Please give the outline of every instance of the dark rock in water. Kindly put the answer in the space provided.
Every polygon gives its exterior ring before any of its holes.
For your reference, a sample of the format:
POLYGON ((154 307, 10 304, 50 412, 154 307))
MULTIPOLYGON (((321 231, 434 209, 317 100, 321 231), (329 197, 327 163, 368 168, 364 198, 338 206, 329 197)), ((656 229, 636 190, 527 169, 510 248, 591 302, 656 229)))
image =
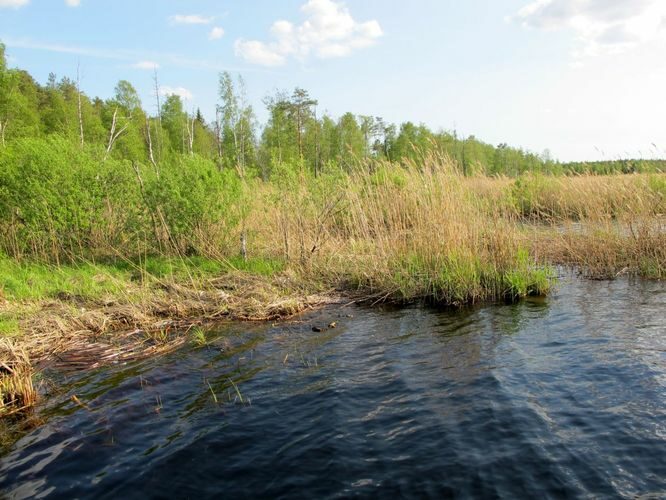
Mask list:
POLYGON ((323 329, 319 327, 315 326, 313 326, 312 329, 313 332, 317 332, 318 333, 323 331, 323 329))

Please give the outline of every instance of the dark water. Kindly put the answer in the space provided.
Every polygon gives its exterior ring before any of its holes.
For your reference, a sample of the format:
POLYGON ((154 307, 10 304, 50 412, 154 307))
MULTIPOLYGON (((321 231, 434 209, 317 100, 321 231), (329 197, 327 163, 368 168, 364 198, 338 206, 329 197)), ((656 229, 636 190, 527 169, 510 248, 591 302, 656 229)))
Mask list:
POLYGON ((282 325, 229 325, 212 334, 210 348, 188 348, 164 358, 67 378, 68 392, 46 410, 48 422, 18 443, 0 464, 0 489, 7 497, 120 498, 149 497, 207 498, 282 497, 532 497, 666 497, 666 282, 588 282, 565 280, 551 299, 508 306, 490 306, 457 313, 419 309, 386 310, 349 307, 328 309, 299 322, 282 325), (315 334, 310 327, 337 320, 336 328, 315 334), (74 393, 89 409, 83 409, 68 398, 74 393))

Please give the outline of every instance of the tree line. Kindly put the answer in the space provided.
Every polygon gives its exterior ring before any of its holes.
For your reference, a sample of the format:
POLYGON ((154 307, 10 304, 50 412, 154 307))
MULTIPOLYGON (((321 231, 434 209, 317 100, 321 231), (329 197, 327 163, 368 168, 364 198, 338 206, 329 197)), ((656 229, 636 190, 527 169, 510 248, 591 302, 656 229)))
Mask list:
POLYGON ((207 122, 200 110, 188 111, 179 95, 161 95, 157 74, 153 75, 156 115, 147 114, 134 86, 124 79, 116 84, 113 97, 105 100, 87 96, 80 88, 79 78, 58 78, 52 72, 45 85, 39 84, 26 70, 8 68, 4 46, 0 43, 0 147, 20 138, 57 135, 70 140, 103 148, 105 157, 135 161, 156 166, 175 155, 197 155, 215 162, 220 169, 235 169, 242 177, 247 174, 269 179, 281 165, 317 176, 330 170, 347 169, 370 160, 388 160, 394 162, 418 162, 434 151, 451 158, 461 173, 516 176, 528 171, 552 174, 664 171, 666 164, 663 160, 624 160, 584 163, 561 163, 552 159, 548 153, 538 154, 509 146, 504 143, 494 146, 472 136, 462 137, 454 131, 433 131, 424 125, 405 122, 398 126, 375 116, 358 115, 348 112, 336 119, 321 110, 320 103, 305 90, 279 91, 263 100, 269 115, 267 123, 259 128, 253 108, 247 101, 244 80, 226 73, 220 74, 214 122, 207 122))

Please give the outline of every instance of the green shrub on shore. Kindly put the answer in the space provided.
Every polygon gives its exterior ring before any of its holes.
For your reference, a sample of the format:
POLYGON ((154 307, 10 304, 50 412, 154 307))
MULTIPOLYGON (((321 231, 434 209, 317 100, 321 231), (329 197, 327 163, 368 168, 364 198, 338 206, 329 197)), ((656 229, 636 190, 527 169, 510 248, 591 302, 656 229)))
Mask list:
POLYGON ((53 136, 46 139, 20 139, 3 150, 0 159, 0 247, 5 253, 14 257, 32 256, 46 260, 58 260, 72 254, 77 255, 101 244, 115 246, 135 245, 147 238, 140 233, 143 225, 139 189, 129 162, 110 159, 103 161, 99 148, 80 146, 63 138, 53 136))
POLYGON ((124 160, 105 158, 103 149, 94 146, 84 147, 56 135, 43 139, 19 139, 3 150, 0 156, 0 250, 14 258, 31 257, 46 261, 57 262, 97 256, 118 256, 127 257, 148 253, 186 255, 199 253, 208 254, 218 252, 231 244, 230 237, 245 211, 242 205, 243 183, 232 170, 220 171, 213 162, 196 156, 176 156, 160 165, 159 169, 124 160))

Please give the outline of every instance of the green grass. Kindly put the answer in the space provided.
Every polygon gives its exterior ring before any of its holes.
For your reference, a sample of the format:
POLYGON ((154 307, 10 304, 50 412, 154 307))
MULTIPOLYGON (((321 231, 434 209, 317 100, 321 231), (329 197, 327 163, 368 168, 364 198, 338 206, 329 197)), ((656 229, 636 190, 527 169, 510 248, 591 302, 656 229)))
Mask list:
POLYGON ((205 332, 199 327, 195 327, 190 331, 191 343, 196 347, 203 347, 207 345, 207 340, 205 332))
POLYGON ((285 268, 285 264, 283 260, 264 258, 252 258, 245 261, 240 257, 234 257, 227 262, 236 269, 242 271, 265 276, 271 276, 277 273, 282 272, 285 268))
POLYGON ((90 299, 98 298, 108 294, 116 294, 122 292, 123 282, 129 281, 129 275, 120 270, 110 266, 103 266, 84 263, 76 265, 58 266, 36 263, 20 263, 8 258, 0 258, 0 289, 7 300, 17 301, 56 298, 65 294, 90 299))
MULTIPOLYGON (((127 291, 129 286, 138 282, 169 279, 181 282, 192 279, 203 279, 221 275, 235 269, 254 274, 269 276, 284 270, 284 265, 281 261, 266 259, 251 259, 245 262, 240 258, 228 261, 216 260, 203 257, 176 258, 172 257, 149 257, 135 261, 123 260, 101 263, 86 262, 56 266, 49 264, 30 262, 21 262, 5 257, 0 257, 0 292, 7 300, 14 301, 36 300, 60 298, 64 296, 92 300, 107 296, 116 296, 127 291)), ((5 330, 13 330, 13 323, 0 319, 0 334, 5 330)))
POLYGON ((408 302, 419 300, 446 305, 460 305, 488 301, 504 300, 513 301, 529 296, 547 295, 555 279, 555 274, 550 267, 536 265, 526 249, 518 249, 514 258, 501 267, 472 255, 453 252, 443 257, 429 259, 417 254, 411 254, 397 259, 393 262, 391 271, 385 275, 380 283, 372 283, 359 279, 352 282, 358 287, 375 286, 387 290, 393 290, 391 296, 399 301, 408 302))
POLYGON ((233 270, 238 270, 255 274, 269 276, 284 270, 284 263, 280 260, 255 258, 245 261, 240 257, 218 260, 201 256, 181 257, 150 256, 142 259, 131 261, 119 261, 107 265, 113 268, 131 272, 134 278, 141 276, 161 279, 170 278, 180 281, 192 278, 206 278, 220 275, 233 270))
POLYGON ((18 319, 12 315, 8 314, 0 314, 0 337, 9 337, 17 335, 20 331, 18 319))

